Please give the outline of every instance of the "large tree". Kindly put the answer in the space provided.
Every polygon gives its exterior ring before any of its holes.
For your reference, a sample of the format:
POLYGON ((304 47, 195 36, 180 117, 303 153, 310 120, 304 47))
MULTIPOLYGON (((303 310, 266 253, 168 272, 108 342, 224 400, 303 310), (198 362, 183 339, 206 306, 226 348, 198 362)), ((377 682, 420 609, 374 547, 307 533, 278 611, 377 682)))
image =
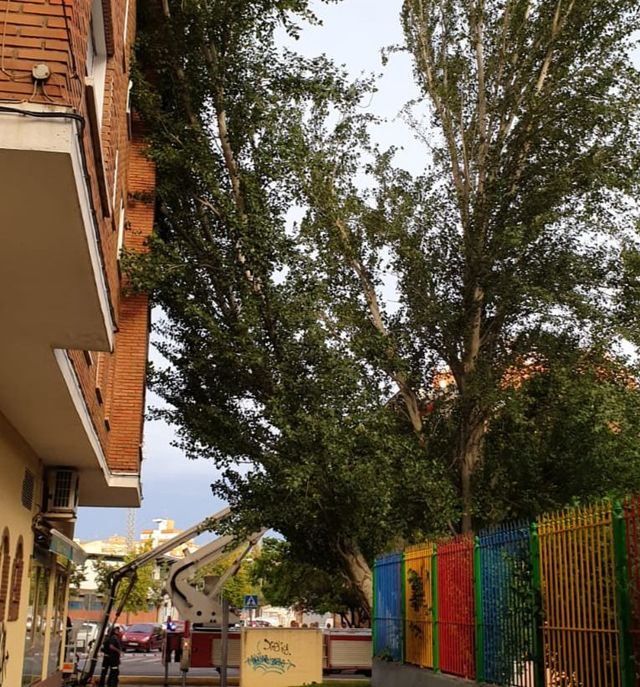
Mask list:
POLYGON ((398 491, 388 487, 406 480, 420 486, 430 509, 418 521, 439 528, 451 514, 452 497, 438 462, 417 478, 406 459, 413 441, 384 403, 393 392, 387 379, 368 364, 365 342, 347 336, 340 324, 353 304, 335 298, 341 287, 318 261, 317 249, 290 220, 289 211, 303 199, 296 172, 307 160, 306 130, 335 110, 347 110, 358 103, 368 83, 351 85, 326 59, 306 60, 276 47, 274 33, 279 27, 295 33, 292 16, 310 17, 302 0, 219 0, 210 2, 167 2, 142 8, 139 59, 145 78, 138 81, 138 108, 143 112, 158 173, 158 226, 147 256, 131 260, 129 267, 134 284, 150 290, 167 319, 158 326, 159 347, 169 366, 152 371, 151 384, 169 404, 160 414, 178 427, 180 443, 189 457, 211 458, 225 474, 213 489, 233 506, 235 523, 252 531, 266 525, 283 533, 299 556, 326 569, 342 570, 361 595, 364 607, 371 606, 370 560, 409 520, 399 513, 398 491))
POLYGON ((273 606, 292 607, 297 611, 323 614, 328 613, 339 615, 346 626, 363 626, 370 622, 369 616, 362 613, 360 596, 354 592, 353 586, 342 576, 302 561, 292 555, 290 542, 273 538, 265 538, 262 543, 259 554, 252 564, 251 577, 261 590, 265 602, 273 606))
POLYGON ((370 345, 372 368, 385 373, 399 391, 411 427, 420 446, 429 447, 431 423, 425 421, 421 399, 436 377, 448 370, 453 376, 456 391, 451 413, 455 442, 451 452, 462 509, 461 529, 470 530, 474 515, 474 482, 483 465, 486 435, 493 415, 501 400, 504 374, 524 360, 546 334, 579 336, 581 346, 614 349, 622 332, 619 304, 634 304, 627 287, 634 285, 633 256, 637 255, 637 222, 640 77, 630 58, 640 13, 636 0, 404 0, 402 15, 407 49, 413 57, 415 78, 422 94, 408 118, 426 149, 424 174, 417 178, 393 167, 393 154, 372 154, 363 143, 355 110, 343 119, 340 133, 319 123, 308 143, 316 150, 306 167, 308 214, 306 227, 322 254, 328 270, 348 290, 361 293, 360 335, 378 342, 370 345), (376 183, 365 195, 355 180, 364 159, 376 183), (390 313, 384 289, 394 288, 399 308, 390 313))
MULTIPOLYGON (((611 350, 619 325, 631 322, 634 300, 621 292, 633 280, 637 179, 637 127, 638 75, 629 63, 628 46, 638 19, 634 3, 450 0, 405 2, 402 17, 423 98, 415 106, 428 109, 427 130, 416 132, 429 146, 424 174, 417 178, 393 167, 393 150, 380 153, 368 143, 368 119, 360 106, 371 84, 350 84, 326 59, 306 60, 276 47, 276 30, 297 31, 293 18, 310 17, 305 0, 167 0, 142 6, 137 94, 158 172, 157 228, 148 254, 128 262, 133 284, 151 290, 166 319, 158 325, 158 346, 169 364, 151 372, 151 385, 169 404, 158 412, 177 426, 186 455, 213 459, 224 475, 213 488, 234 507, 236 526, 252 531, 266 524, 285 535, 292 558, 348 578, 366 608, 371 603, 370 562, 379 551, 404 541, 525 510, 502 505, 486 517, 487 491, 504 477, 503 462, 519 460, 499 434, 522 428, 518 414, 530 401, 511 398, 505 379, 550 337, 568 336, 578 350, 611 350), (445 389, 440 403, 435 388, 450 373, 456 390, 445 389)), ((571 427, 573 407, 558 405, 554 415, 571 427)), ((556 371, 559 358, 552 347, 545 349, 545 365, 556 371)), ((602 494, 591 482, 578 495, 602 494)), ((570 487, 558 495, 558 503, 575 497, 570 487)), ((539 441, 540 451, 552 451, 550 442, 539 441)))

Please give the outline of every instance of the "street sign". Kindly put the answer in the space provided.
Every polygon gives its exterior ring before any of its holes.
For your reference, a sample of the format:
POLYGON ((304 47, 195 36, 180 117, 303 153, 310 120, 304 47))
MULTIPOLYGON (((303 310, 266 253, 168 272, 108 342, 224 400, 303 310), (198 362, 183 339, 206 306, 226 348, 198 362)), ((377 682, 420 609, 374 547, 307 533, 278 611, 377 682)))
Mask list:
POLYGON ((244 609, 255 609, 259 607, 258 599, 258 595, 244 595, 244 609))

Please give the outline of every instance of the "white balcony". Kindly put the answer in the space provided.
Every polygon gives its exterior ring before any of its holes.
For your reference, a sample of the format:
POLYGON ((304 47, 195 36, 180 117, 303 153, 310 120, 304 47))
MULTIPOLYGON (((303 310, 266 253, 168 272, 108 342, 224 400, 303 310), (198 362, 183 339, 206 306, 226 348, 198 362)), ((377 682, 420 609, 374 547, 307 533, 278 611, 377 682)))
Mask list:
POLYGON ((114 329, 95 216, 81 145, 81 123, 74 119, 60 117, 61 111, 28 104, 19 107, 57 115, 53 118, 39 118, 3 112, 0 116, 0 410, 47 465, 77 466, 81 473, 80 496, 82 505, 138 505, 140 500, 139 475, 117 475, 110 471, 70 363, 63 349, 111 351, 114 329))

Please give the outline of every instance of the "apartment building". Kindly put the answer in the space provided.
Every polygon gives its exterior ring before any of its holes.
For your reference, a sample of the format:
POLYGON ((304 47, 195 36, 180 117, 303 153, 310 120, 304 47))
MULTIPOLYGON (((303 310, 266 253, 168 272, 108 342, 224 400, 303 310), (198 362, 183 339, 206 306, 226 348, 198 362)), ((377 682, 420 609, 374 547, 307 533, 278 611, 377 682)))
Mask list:
POLYGON ((119 263, 123 250, 141 251, 152 228, 154 172, 129 104, 131 52, 135 34, 135 0, 0 0, 0 467, 0 686, 58 686, 66 625, 70 560, 82 561, 82 551, 72 542, 77 505, 137 507, 141 498, 140 476, 145 368, 147 356, 149 313, 147 297, 127 292, 119 263))
MULTIPOLYGON (((141 530, 140 539, 141 544, 154 548, 166 543, 178 535, 182 533, 183 530, 175 528, 175 520, 167 518, 156 518, 152 521, 156 524, 155 528, 141 530)), ((194 552, 199 548, 193 539, 191 539, 167 553, 175 558, 180 558, 194 552)))

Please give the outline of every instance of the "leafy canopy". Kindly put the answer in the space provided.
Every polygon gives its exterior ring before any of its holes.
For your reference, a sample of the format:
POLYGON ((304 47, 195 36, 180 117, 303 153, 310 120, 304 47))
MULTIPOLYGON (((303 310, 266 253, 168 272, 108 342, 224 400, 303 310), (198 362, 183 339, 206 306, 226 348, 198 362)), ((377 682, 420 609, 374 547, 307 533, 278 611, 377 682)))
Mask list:
POLYGON ((128 258, 128 271, 136 287, 150 290, 165 319, 157 327, 158 348, 169 364, 151 370, 151 386, 169 404, 156 412, 178 427, 179 443, 189 457, 210 457, 224 473, 213 489, 233 506, 238 528, 274 527, 287 537, 288 555, 315 568, 345 575, 366 606, 370 601, 369 561, 399 538, 407 539, 539 508, 619 486, 620 474, 637 481, 637 449, 633 433, 608 436, 601 421, 567 400, 571 388, 591 408, 598 399, 615 402, 625 423, 631 418, 636 396, 602 381, 595 368, 574 380, 562 346, 547 346, 547 339, 571 342, 570 350, 613 356, 619 335, 629 334, 636 316, 639 77, 628 56, 640 13, 634 0, 559 2, 548 0, 405 0, 401 18, 422 96, 416 107, 425 124, 415 132, 429 146, 424 172, 416 177, 394 166, 393 151, 377 151, 368 138, 369 117, 360 106, 374 86, 367 82, 351 83, 327 58, 306 59, 276 46, 280 27, 294 34, 301 19, 313 21, 305 2, 186 0, 142 6, 136 105, 143 114, 158 175, 156 232, 147 255, 128 258), (547 371, 517 389, 504 384, 505 375, 542 350, 547 371), (566 467, 574 460, 594 471, 592 480, 568 482, 561 470, 540 476, 551 460, 566 467), (453 390, 429 412, 438 380, 450 370, 453 390), (603 457, 623 448, 631 469, 615 472, 603 457), (584 431, 580 454, 561 436, 568 431, 584 431), (547 501, 532 496, 532 483, 549 495, 547 501), (539 433, 529 445, 525 439, 531 426, 539 433), (491 504, 491 489, 505 492, 491 504), (389 289, 399 303, 389 308, 389 289))

